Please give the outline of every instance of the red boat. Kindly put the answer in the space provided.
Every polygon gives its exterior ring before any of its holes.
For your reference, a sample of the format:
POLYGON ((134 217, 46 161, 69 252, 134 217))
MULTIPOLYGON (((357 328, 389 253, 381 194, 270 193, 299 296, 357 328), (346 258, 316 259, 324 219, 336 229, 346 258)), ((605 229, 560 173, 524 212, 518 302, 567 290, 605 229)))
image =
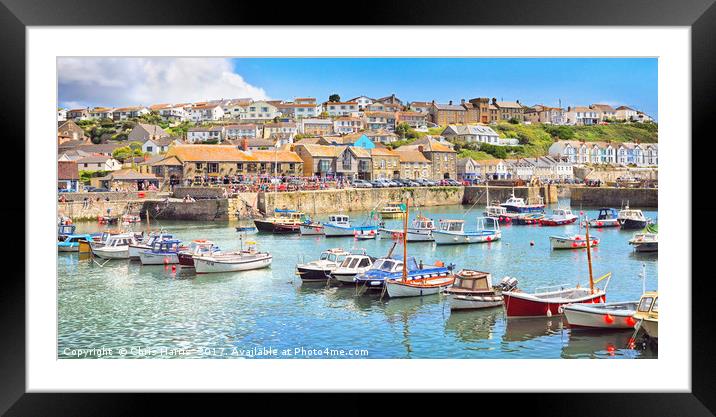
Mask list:
POLYGON ((579 217, 571 213, 571 209, 558 208, 553 211, 551 216, 543 218, 539 220, 539 224, 543 226, 557 226, 571 224, 575 222, 579 217))
POLYGON ((589 271, 589 287, 583 288, 578 285, 570 288, 563 285, 550 287, 557 288, 549 291, 530 293, 522 292, 517 289, 502 293, 507 317, 528 317, 562 315, 562 305, 581 303, 606 303, 606 290, 611 276, 610 272, 595 280, 593 279, 591 257, 591 242, 589 232, 589 224, 586 228, 587 256, 589 271), (608 279, 603 289, 599 289, 594 286, 604 279, 608 279))

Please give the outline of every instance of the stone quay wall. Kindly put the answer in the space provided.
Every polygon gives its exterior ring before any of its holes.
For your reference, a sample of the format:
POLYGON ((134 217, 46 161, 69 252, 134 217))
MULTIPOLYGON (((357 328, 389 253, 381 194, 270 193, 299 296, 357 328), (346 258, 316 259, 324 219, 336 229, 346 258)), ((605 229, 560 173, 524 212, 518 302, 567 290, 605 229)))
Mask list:
POLYGON ((607 169, 592 167, 574 167, 573 169, 575 178, 586 180, 600 180, 603 182, 611 182, 615 181, 619 178, 633 177, 643 179, 654 180, 658 180, 658 169, 654 168, 640 167, 642 168, 630 167, 611 167, 607 169))
POLYGON ((58 197, 63 196, 68 201, 74 201, 83 202, 84 199, 87 198, 96 202, 97 200, 104 201, 108 198, 111 201, 125 202, 130 201, 146 199, 159 199, 168 197, 172 193, 166 192, 152 191, 116 192, 111 192, 68 192, 58 193, 58 197), (143 193, 144 197, 140 197, 140 193, 143 193))
POLYGON ((620 208, 628 203, 630 207, 639 208, 637 207, 652 208, 658 207, 658 189, 652 188, 626 188, 604 187, 571 187, 571 202, 572 206, 600 207, 604 206, 620 208))
POLYGON ((109 215, 120 216, 127 212, 133 214, 138 214, 142 211, 141 216, 144 217, 143 206, 150 200, 115 201, 106 201, 102 199, 99 201, 93 200, 86 204, 82 201, 69 201, 62 203, 57 203, 57 210, 58 216, 67 216, 76 221, 80 221, 97 220, 99 216, 107 215, 107 209, 110 209, 109 215))
MULTIPOLYGON (((514 191, 515 197, 524 198, 526 202, 534 200, 540 195, 543 199, 545 204, 556 203, 558 198, 558 188, 554 185, 547 185, 545 186, 526 186, 516 187, 494 186, 489 186, 489 196, 490 200, 503 202, 509 199, 514 191)), ((487 205, 487 186, 480 186, 473 186, 465 187, 464 198, 461 204, 476 204, 487 205)))

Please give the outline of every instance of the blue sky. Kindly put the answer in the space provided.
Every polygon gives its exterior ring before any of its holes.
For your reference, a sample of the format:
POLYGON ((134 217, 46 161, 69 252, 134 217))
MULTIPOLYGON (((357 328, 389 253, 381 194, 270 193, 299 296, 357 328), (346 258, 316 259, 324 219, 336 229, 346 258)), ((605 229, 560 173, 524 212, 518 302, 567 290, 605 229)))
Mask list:
POLYGON ((219 98, 253 97, 291 100, 295 97, 315 97, 324 102, 331 93, 338 93, 343 100, 362 95, 377 98, 395 93, 403 101, 431 101, 445 102, 476 97, 494 97, 508 101, 518 100, 525 105, 541 104, 569 106, 604 103, 616 106, 625 104, 657 118, 657 58, 241 58, 233 59, 211 58, 179 59, 170 58, 62 59, 58 61, 59 95, 60 105, 69 107, 101 105, 114 106, 191 101, 219 98))

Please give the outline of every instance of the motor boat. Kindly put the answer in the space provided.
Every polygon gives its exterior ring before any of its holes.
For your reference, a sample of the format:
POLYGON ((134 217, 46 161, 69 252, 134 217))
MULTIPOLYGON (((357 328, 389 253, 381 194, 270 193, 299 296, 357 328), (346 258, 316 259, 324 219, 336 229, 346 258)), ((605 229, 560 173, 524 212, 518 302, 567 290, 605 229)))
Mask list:
POLYGON ((526 225, 539 224, 540 220, 541 220, 545 217, 544 213, 521 213, 511 218, 511 223, 517 225, 526 225))
POLYGON ((589 225, 594 228, 613 227, 619 227, 620 225, 618 218, 619 213, 616 209, 612 208, 600 208, 599 213, 596 219, 589 220, 589 225))
POLYGON ((135 235, 130 233, 121 233, 119 234, 113 234, 109 236, 103 245, 92 246, 92 254, 103 259, 129 259, 129 245, 136 243, 135 235))
POLYGON ((622 229, 644 229, 651 221, 650 219, 646 218, 641 210, 635 209, 631 209, 627 205, 623 210, 619 211, 618 216, 618 222, 622 229))
POLYGON ((297 265, 297 274, 301 277, 302 281, 311 282, 325 281, 329 279, 332 272, 341 265, 346 257, 351 253, 340 248, 332 248, 322 252, 318 260, 315 260, 310 262, 297 265))
POLYGON ((386 219, 398 218, 402 217, 405 211, 404 207, 402 203, 398 201, 389 202, 381 208, 378 212, 381 218, 386 219))
POLYGON ((640 323, 636 325, 645 332, 648 337, 658 342, 658 292, 653 291, 643 292, 634 317, 640 323))
POLYGON ((630 301, 626 302, 621 302, 597 304, 569 304, 562 307, 563 314, 568 324, 571 328, 602 329, 633 329, 637 322, 633 316, 637 310, 638 301, 630 301))
POLYGON ((262 219, 253 219, 254 223, 258 231, 275 233, 279 234, 286 233, 296 233, 300 232, 300 227, 303 222, 304 213, 295 210, 283 209, 275 209, 273 217, 262 219))
POLYGON ((129 260, 138 260, 141 252, 151 249, 154 244, 157 240, 162 240, 173 239, 173 235, 163 231, 159 231, 150 233, 137 242, 129 245, 129 260))
POLYGON ((344 237, 348 236, 355 237, 359 235, 363 235, 375 237, 378 228, 377 226, 369 225, 354 226, 351 224, 350 217, 346 215, 330 215, 328 221, 323 224, 324 228, 325 237, 344 237))
POLYGON ((658 230, 657 225, 648 225, 645 229, 640 232, 633 235, 632 239, 629 240, 629 244, 634 246, 636 252, 658 252, 658 230))
POLYGON ((195 266, 194 257, 217 255, 221 253, 220 248, 211 241, 203 239, 198 239, 190 242, 187 249, 179 252, 178 257, 178 261, 181 268, 194 268, 195 266))
POLYGON ((78 252, 81 241, 89 242, 93 240, 93 237, 89 234, 71 234, 64 237, 64 240, 57 242, 57 246, 58 252, 78 252))
POLYGON ((255 247, 256 243, 252 241, 247 242, 248 248, 239 251, 226 253, 216 252, 211 254, 199 255, 194 255, 195 270, 197 274, 244 271, 265 268, 270 266, 272 262, 272 256, 267 252, 258 252, 255 247))
POLYGON ((178 253, 186 248, 180 247, 181 241, 176 239, 157 239, 154 243, 151 249, 140 252, 140 260, 143 265, 160 265, 175 264, 179 263, 178 257, 178 253))
POLYGON ((539 224, 543 226, 558 226, 570 224, 575 223, 578 217, 572 213, 571 209, 567 208, 558 208, 553 210, 552 209, 552 214, 539 220, 539 224))
POLYGON ((432 232, 434 239, 437 244, 464 244, 490 242, 501 239, 501 232, 498 220, 492 217, 481 217, 477 219, 476 229, 473 231, 465 231, 465 220, 439 220, 440 227, 432 232))
POLYGON ((341 283, 348 284, 354 283, 357 275, 366 272, 373 264, 376 259, 366 254, 364 250, 354 251, 352 250, 350 255, 345 258, 340 265, 331 272, 330 276, 341 283))
POLYGON ((543 200, 541 196, 536 197, 537 203, 529 204, 525 203, 525 199, 516 197, 513 193, 509 199, 500 205, 505 208, 506 208, 507 212, 514 213, 534 213, 543 212, 545 207, 543 200))
MULTIPOLYGON (((432 233, 436 228, 433 220, 423 216, 417 216, 412 222, 410 227, 407 230, 407 242, 425 242, 434 241, 432 233)), ((394 239, 402 239, 403 230, 381 228, 381 232, 389 235, 394 239)))
MULTIPOLYGON (((587 247, 587 241, 585 235, 575 235, 571 236, 550 236, 549 238, 551 247, 553 250, 564 249, 583 249, 587 247)), ((599 245, 601 239, 591 236, 589 241, 591 247, 595 247, 599 245)))
MULTIPOLYGON (((356 275, 355 281, 357 285, 369 290, 382 289, 385 284, 386 280, 391 279, 401 280, 403 272, 403 260, 399 257, 385 257, 376 260, 371 267, 364 273, 356 275)), ((418 264, 414 257, 408 257, 407 268, 407 281, 418 277, 435 276, 445 276, 452 275, 449 268, 439 261, 432 265, 426 265, 418 264)))
POLYGON ((515 288, 517 284, 517 278, 504 277, 498 288, 493 288, 491 280, 491 274, 487 272, 463 269, 455 275, 455 280, 452 286, 445 290, 451 310, 468 310, 499 307, 503 305, 503 298, 501 294, 503 289, 509 290, 515 288))

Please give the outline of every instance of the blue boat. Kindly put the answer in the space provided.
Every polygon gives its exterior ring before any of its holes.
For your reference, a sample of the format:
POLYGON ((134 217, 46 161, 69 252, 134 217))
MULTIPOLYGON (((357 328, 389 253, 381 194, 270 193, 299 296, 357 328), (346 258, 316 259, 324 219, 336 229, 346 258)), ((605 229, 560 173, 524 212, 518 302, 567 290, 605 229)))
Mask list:
MULTIPOLYGON (((386 279, 402 279, 403 262, 401 257, 385 257, 375 261, 369 270, 356 276, 355 281, 358 286, 363 286, 367 289, 383 289, 386 279)), ((447 276, 451 274, 451 267, 446 267, 440 263, 436 265, 418 265, 414 257, 408 256, 407 266, 408 280, 418 279, 441 276, 447 276)))
POLYGON ((76 226, 72 224, 61 224, 59 225, 58 226, 58 241, 63 241, 67 236, 75 234, 76 226))
POLYGON ((66 235, 62 241, 58 241, 57 244, 58 252, 79 252, 79 245, 81 241, 85 241, 89 242, 93 240, 92 236, 88 234, 70 234, 66 235))
POLYGON ((543 200, 541 196, 537 198, 538 203, 534 204, 526 204, 524 198, 519 198, 512 194, 510 198, 504 203, 500 204, 500 206, 506 208, 508 212, 513 213, 543 213, 545 209, 545 205, 543 204, 543 200))

